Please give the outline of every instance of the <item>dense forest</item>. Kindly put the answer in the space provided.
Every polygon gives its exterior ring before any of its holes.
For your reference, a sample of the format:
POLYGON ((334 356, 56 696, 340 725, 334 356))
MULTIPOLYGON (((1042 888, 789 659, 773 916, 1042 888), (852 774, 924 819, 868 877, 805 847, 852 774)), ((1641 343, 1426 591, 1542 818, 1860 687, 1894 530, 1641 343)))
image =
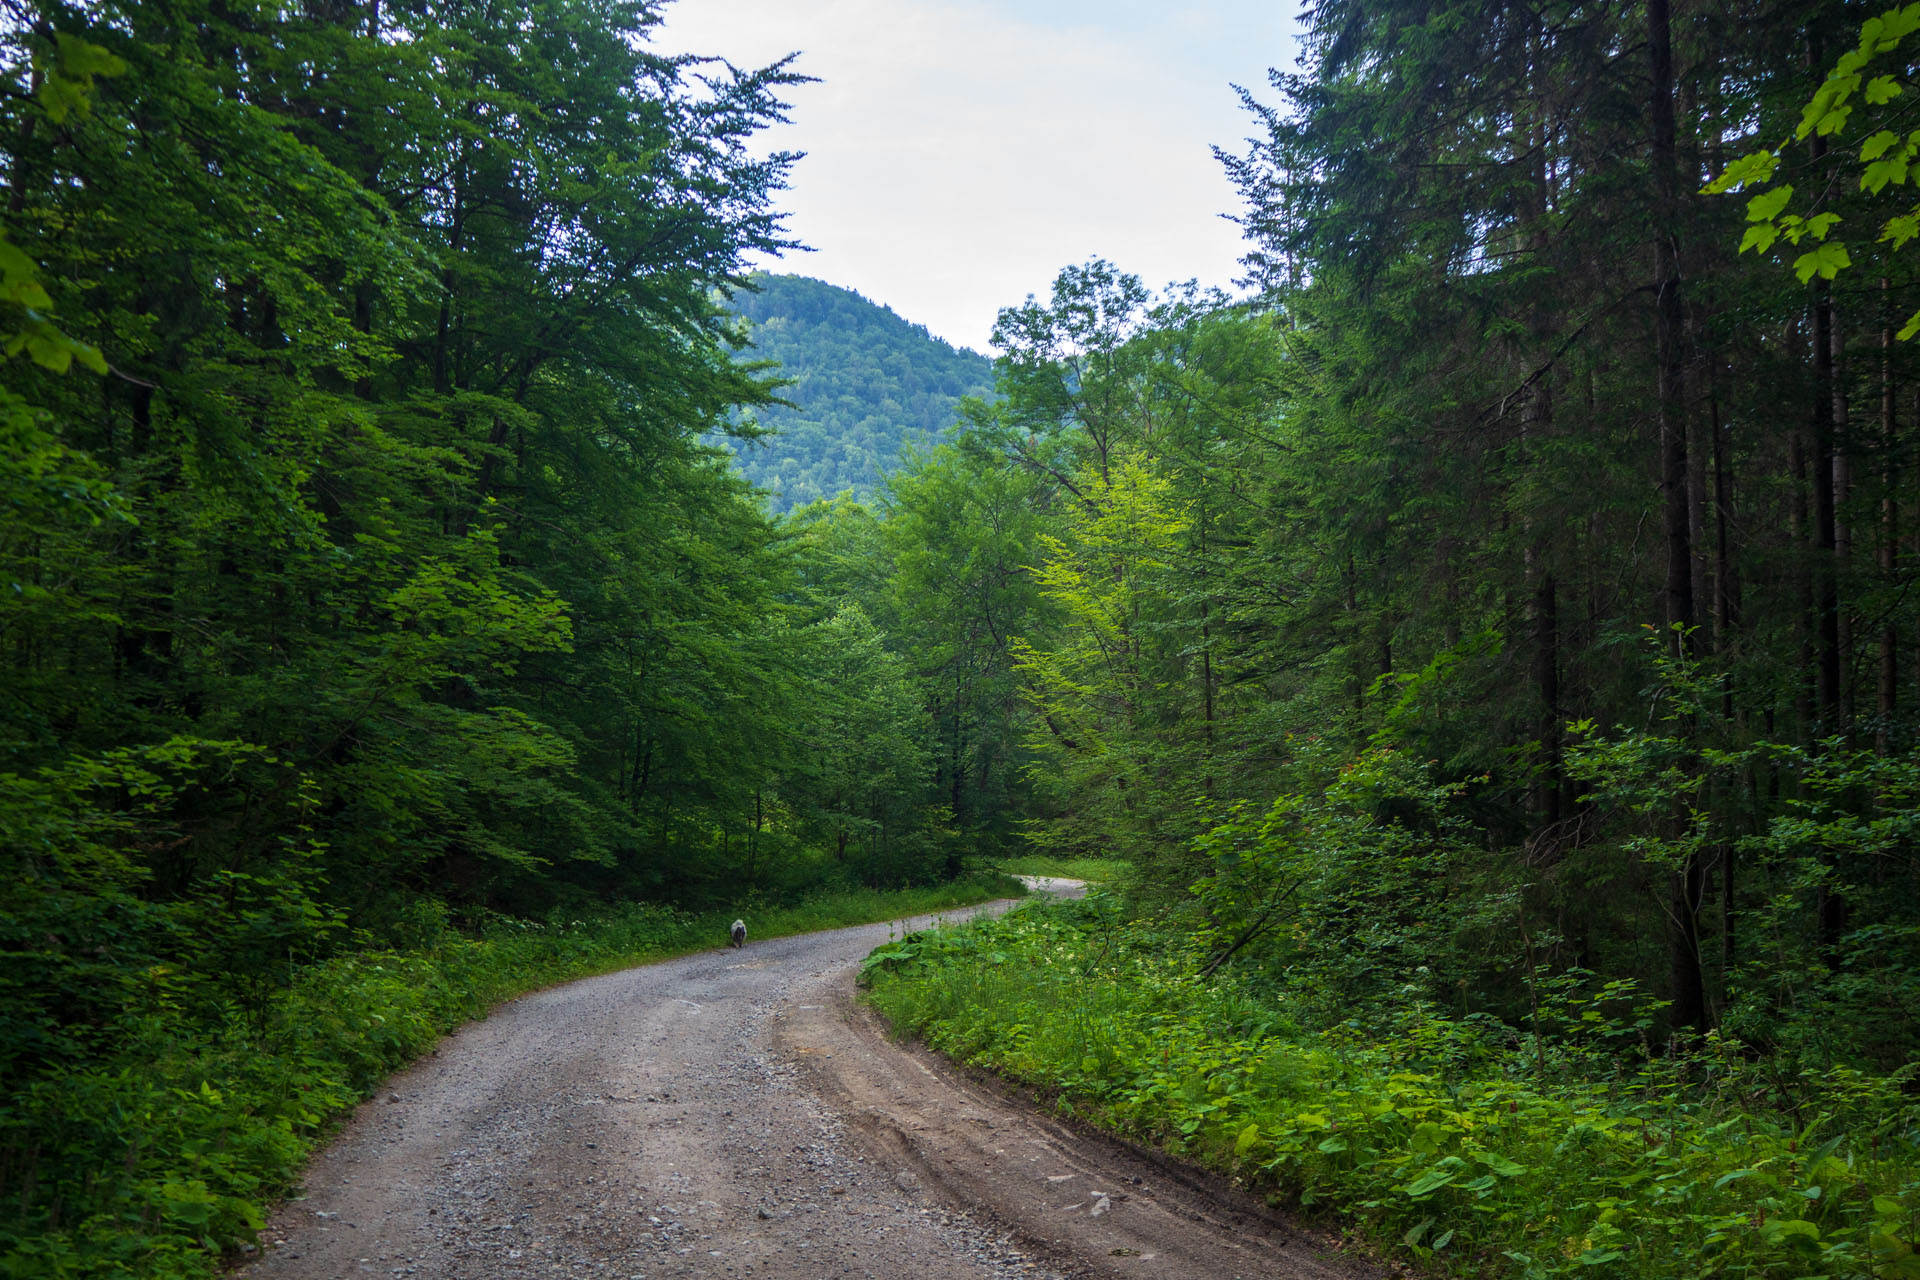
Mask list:
POLYGON ((856 292, 804 277, 756 272, 747 291, 735 294, 731 308, 748 321, 752 357, 775 363, 769 371, 780 379, 779 401, 753 409, 751 420, 759 438, 734 441, 739 470, 754 486, 766 490, 776 513, 848 492, 861 502, 871 502, 882 481, 900 465, 905 448, 928 445, 954 424, 957 404, 963 396, 992 396, 992 362, 973 351, 956 349, 856 292))
MULTIPOLYGON (((1145 284, 1096 260, 999 316, 993 388, 869 502, 824 499, 772 518, 713 437, 779 422, 813 462, 765 474, 782 503, 828 496, 971 383, 963 357, 921 373, 911 327, 822 284, 746 275, 748 258, 787 246, 776 202, 792 157, 754 150, 792 75, 646 52, 655 6, 635 0, 250 8, 37 2, 9 9, 4 115, 6 348, 0 774, 0 1071, 7 1264, 21 1274, 105 1274, 141 1254, 134 1223, 189 1222, 212 1171, 148 1187, 121 1122, 70 1118, 196 1033, 242 1047, 271 1023, 276 994, 335 957, 640 899, 677 904, 935 880, 1016 850, 1124 860, 1127 887, 1039 946, 1084 986, 1133 945, 1149 969, 1113 991, 1162 998, 1126 1098, 1179 1097, 1168 1027, 1204 1009, 1237 1049, 1193 1057, 1197 1099, 1281 1033, 1322 1036, 1315 1097, 1343 1097, 1398 1155, 1386 1191, 1322 1113, 1282 1144, 1270 1116, 1226 1143, 1430 1258, 1454 1237, 1428 1207, 1450 1196, 1510 1234, 1459 1265, 1542 1274, 1913 1276, 1920 1173, 1920 607, 1914 458, 1920 370, 1901 331, 1920 304, 1908 205, 1913 9, 1867 24, 1847 6, 1324 0, 1310 8, 1305 68, 1244 95, 1256 138, 1220 157, 1241 193, 1252 298, 1145 284), (1534 1201, 1495 1195, 1526 1170, 1487 1136, 1537 1117, 1564 1161, 1623 1142, 1650 1165, 1551 1212, 1553 1248, 1522 1247, 1534 1201), (121 1163, 125 1257, 54 1265, 78 1195, 121 1163), (1707 1086, 1723 1088, 1710 1139, 1676 1136, 1707 1086), (858 351, 803 367, 799 330, 858 351), (1366 1053, 1401 1094, 1360 1095, 1366 1053), (856 382, 884 408, 841 410, 856 382)), ((1074 1088, 1114 1073, 1120 1030, 1071 1057, 1074 1088)))

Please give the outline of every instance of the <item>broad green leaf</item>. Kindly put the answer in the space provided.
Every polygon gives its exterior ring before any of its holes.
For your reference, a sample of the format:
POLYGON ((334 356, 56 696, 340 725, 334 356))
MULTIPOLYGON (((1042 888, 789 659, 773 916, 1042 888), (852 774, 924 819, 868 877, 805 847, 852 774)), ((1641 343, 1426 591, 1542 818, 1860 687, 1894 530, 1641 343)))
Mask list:
POLYGON ((1870 163, 1860 178, 1860 188, 1875 195, 1889 185, 1903 185, 1908 181, 1910 160, 1906 155, 1902 155, 1870 163))
POLYGON ((1903 92, 1903 87, 1890 75, 1880 75, 1868 81, 1863 90, 1863 96, 1870 105, 1883 105, 1897 97, 1903 92))
POLYGON ((1871 1233, 1868 1243, 1873 1258, 1874 1274, 1877 1280, 1892 1278, 1896 1280, 1920 1280, 1920 1254, 1906 1241, 1888 1233, 1871 1233))
POLYGON ((1770 222, 1780 214, 1794 194, 1794 187, 1789 183, 1756 195, 1749 200, 1746 215, 1748 222, 1770 222))
POLYGON ((1743 185, 1770 181, 1779 163, 1779 154, 1769 150, 1759 150, 1733 161, 1722 174, 1703 188, 1703 194, 1721 194, 1743 185))
POLYGON ((75 353, 70 343, 51 338, 37 332, 28 334, 26 345, 29 356, 36 363, 56 373, 64 374, 72 364, 75 353))
POLYGON ((1863 26, 1858 48, 1863 53, 1880 53, 1892 51, 1906 36, 1920 29, 1920 5, 1911 5, 1891 10, 1875 18, 1869 18, 1863 26))
POLYGON ((1882 129, 1865 140, 1860 149, 1860 160, 1869 161, 1878 159, 1901 140, 1899 135, 1890 130, 1882 129))
POLYGON ((1920 234, 1920 209, 1907 214, 1897 215, 1887 220, 1883 227, 1879 240, 1884 241, 1891 241, 1896 251, 1920 234))
POLYGON ((3 232, 0 232, 0 275, 10 279, 17 276, 33 276, 36 272, 36 267, 31 258, 23 251, 6 240, 3 232))
POLYGON ((1527 1172, 1526 1168, 1497 1153, 1486 1153, 1479 1156, 1480 1161, 1490 1170, 1501 1177, 1510 1178, 1519 1176, 1527 1172))
POLYGON ((1822 1237, 1819 1227, 1811 1221, 1794 1219, 1778 1219, 1767 1224, 1764 1234, 1770 1239, 1779 1240, 1796 1238, 1817 1241, 1822 1237))
POLYGON ((1816 273, 1823 279, 1832 280, 1840 270, 1852 265, 1843 241, 1828 241, 1796 259, 1793 265, 1796 274, 1802 283, 1809 282, 1816 273))
POLYGON ((1416 1198, 1426 1195, 1454 1181, 1458 1175, 1458 1170, 1446 1170, 1439 1167, 1428 1171, 1404 1188, 1406 1194, 1416 1198))
POLYGON ((7 281, 4 287, 4 300, 31 310, 50 311, 53 305, 50 297, 37 280, 13 278, 7 281))
POLYGON ((1827 136, 1843 128, 1852 108, 1845 104, 1860 84, 1860 74, 1852 68, 1861 65, 1856 53, 1851 52, 1842 57, 1835 70, 1816 92, 1805 108, 1796 130, 1796 136, 1803 139, 1814 133, 1827 136))

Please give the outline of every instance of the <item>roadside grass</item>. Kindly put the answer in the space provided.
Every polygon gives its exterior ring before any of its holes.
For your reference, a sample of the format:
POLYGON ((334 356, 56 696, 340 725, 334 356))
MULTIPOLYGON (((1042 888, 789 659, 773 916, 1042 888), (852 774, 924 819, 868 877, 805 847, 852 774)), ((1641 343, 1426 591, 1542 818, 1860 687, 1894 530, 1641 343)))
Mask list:
POLYGON ((1084 903, 1041 903, 1001 918, 910 936, 875 952, 862 968, 871 1001, 901 1033, 1035 1087, 1063 1111, 1234 1175, 1258 1192, 1332 1216, 1360 1239, 1438 1273, 1523 1280, 1846 1277, 1897 1280, 1920 1278, 1920 1115, 1911 1069, 1888 1079, 1837 1068, 1781 1081, 1737 1045, 1715 1042, 1699 1053, 1657 1056, 1638 1051, 1633 1026, 1605 1015, 1597 1000, 1572 1016, 1590 1040, 1537 1043, 1494 1022, 1408 1007, 1387 1036, 1363 1034, 1357 1022, 1313 1030, 1293 1024, 1281 1003, 1226 981, 1197 982, 1197 960, 1173 939, 1129 925, 1098 893, 1084 903))
MULTIPOLYGON (((299 970, 292 985, 209 1026, 167 1008, 163 990, 112 1061, 9 1089, 0 1102, 0 1277, 213 1278, 249 1245, 271 1202, 295 1186, 302 1164, 340 1118, 396 1071, 433 1047, 443 1035, 507 999, 550 985, 721 946, 734 912, 687 913, 648 904, 628 904, 597 915, 532 922, 496 920, 477 937, 461 936, 435 918, 423 921, 421 945, 404 951, 366 951, 343 955, 299 970)), ((753 941, 934 912, 1026 892, 1016 881, 986 872, 945 886, 889 892, 836 892, 788 907, 755 909, 748 920, 753 941)))
POLYGON ((1008 875, 1028 875, 1075 879, 1098 883, 1121 881, 1132 873, 1132 865, 1124 859, 1083 857, 1070 858, 1041 855, 1025 855, 1000 861, 997 868, 1008 875))

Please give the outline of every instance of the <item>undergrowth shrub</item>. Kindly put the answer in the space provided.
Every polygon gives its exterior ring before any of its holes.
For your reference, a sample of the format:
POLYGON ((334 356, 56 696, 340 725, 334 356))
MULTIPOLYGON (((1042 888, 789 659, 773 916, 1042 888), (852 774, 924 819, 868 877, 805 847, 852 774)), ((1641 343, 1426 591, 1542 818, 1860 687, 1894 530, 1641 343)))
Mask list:
POLYGON ((1622 982, 1585 990, 1569 980, 1546 994, 1546 1015, 1574 1034, 1535 1039, 1485 1018, 1448 1016, 1408 988, 1388 1030, 1356 1020, 1308 1029, 1289 1020, 1281 995, 1224 976, 1200 982, 1204 945, 1125 920, 1116 902, 1096 895, 1083 904, 1047 905, 950 930, 912 935, 872 954, 862 970, 872 1000, 899 1031, 1058 1096, 1059 1103, 1109 1128, 1227 1170, 1274 1197, 1336 1210, 1372 1241, 1455 1274, 1665 1280, 1671 1276, 1920 1278, 1920 1105, 1913 1096, 1914 1069, 1878 1076, 1838 1067, 1781 1080, 1730 1040, 1710 1039, 1700 1051, 1657 1056, 1643 1048, 1651 1010, 1622 982))

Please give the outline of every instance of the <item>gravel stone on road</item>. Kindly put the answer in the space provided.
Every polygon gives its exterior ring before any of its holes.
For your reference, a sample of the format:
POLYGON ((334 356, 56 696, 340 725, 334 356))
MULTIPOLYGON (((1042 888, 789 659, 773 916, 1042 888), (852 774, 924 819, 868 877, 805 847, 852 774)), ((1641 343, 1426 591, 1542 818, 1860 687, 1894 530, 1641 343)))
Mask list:
POLYGON ((276 1209, 242 1280, 340 1280, 363 1276, 452 1280, 721 1278, 887 1280, 1051 1280, 1087 1276, 1342 1278, 1373 1275, 1217 1180, 1051 1121, 1023 1100, 921 1051, 895 1046, 851 996, 858 960, 921 919, 750 943, 573 983, 508 1002, 387 1084, 307 1168, 305 1195, 276 1209))

